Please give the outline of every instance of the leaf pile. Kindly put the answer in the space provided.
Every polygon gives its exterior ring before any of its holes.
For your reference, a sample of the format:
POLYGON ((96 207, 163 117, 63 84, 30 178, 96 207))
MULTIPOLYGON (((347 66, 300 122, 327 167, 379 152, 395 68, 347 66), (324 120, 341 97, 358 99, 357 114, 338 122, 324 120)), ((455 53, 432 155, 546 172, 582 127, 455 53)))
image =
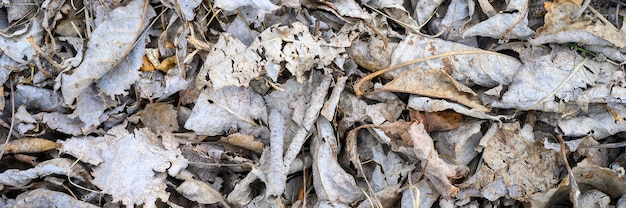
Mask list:
POLYGON ((508 206, 541 207, 552 206, 601 207, 626 206, 624 133, 626 112, 626 10, 624 1, 554 0, 511 1, 463 0, 364 1, 344 0, 332 1, 228 0, 152 1, 142 0, 106 1, 23 0, 0 3, 0 82, 1 100, 0 207, 108 207, 112 206, 175 207, 493 207, 508 206))

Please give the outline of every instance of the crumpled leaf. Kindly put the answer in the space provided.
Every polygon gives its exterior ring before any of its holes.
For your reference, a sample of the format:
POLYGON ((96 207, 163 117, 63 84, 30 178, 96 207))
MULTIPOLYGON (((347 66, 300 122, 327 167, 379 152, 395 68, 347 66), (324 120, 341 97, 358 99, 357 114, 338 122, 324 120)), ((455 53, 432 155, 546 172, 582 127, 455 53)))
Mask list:
POLYGON ((62 101, 61 94, 52 90, 41 88, 30 85, 17 85, 15 93, 15 105, 18 106, 25 105, 27 110, 32 110, 34 109, 44 111, 54 111, 61 107, 62 101))
POLYGON ((490 17, 490 18, 470 27, 463 32, 463 37, 479 36, 495 38, 500 39, 504 38, 508 40, 509 39, 527 39, 534 34, 534 31, 528 27, 528 20, 525 14, 521 14, 517 12, 515 13, 499 13, 494 16, 490 17))
POLYGON ((9 207, 19 208, 40 207, 64 207, 87 208, 94 208, 98 207, 98 206, 85 202, 79 200, 74 197, 64 193, 55 191, 48 190, 44 188, 40 188, 31 191, 20 194, 16 199, 15 204, 9 207))
POLYGON ((446 73, 440 70, 429 70, 427 71, 417 68, 415 69, 405 71, 392 81, 384 85, 381 90, 396 92, 401 92, 439 98, 444 98, 455 101, 482 112, 488 112, 490 109, 482 105, 476 96, 476 93, 471 90, 470 88, 459 83, 446 73))
POLYGON ((262 97, 250 88, 243 88, 230 86, 219 89, 208 89, 201 93, 191 114, 184 127, 187 129, 192 130, 199 134, 212 136, 224 134, 228 130, 234 127, 243 130, 249 130, 257 125, 255 120, 267 121, 267 109, 264 101, 262 97))
POLYGON ((472 119, 466 119, 460 123, 458 128, 452 130, 432 133, 432 138, 437 141, 436 146, 438 153, 447 157, 453 158, 461 164, 467 165, 478 155, 478 151, 475 150, 483 136, 481 129, 484 121, 472 119))
POLYGON ((35 115, 35 118, 40 122, 46 124, 50 128, 57 131, 67 134, 75 136, 81 135, 83 133, 81 128, 84 124, 77 118, 71 118, 66 114, 59 113, 53 112, 55 113, 40 113, 35 115))
POLYGON ((242 86, 247 87, 252 79, 260 75, 262 67, 261 58, 258 54, 253 51, 248 49, 241 41, 227 34, 221 33, 218 42, 214 45, 207 57, 197 78, 197 84, 203 84, 207 82, 205 74, 209 76, 212 86, 217 89, 220 89, 227 86, 242 86))
POLYGON ((433 69, 442 70, 448 73, 455 79, 464 85, 471 86, 475 84, 486 87, 494 87, 501 84, 508 84, 512 79, 521 64, 517 58, 498 53, 483 50, 461 44, 443 40, 430 38, 414 34, 410 34, 403 41, 399 43, 393 54, 390 65, 395 66, 424 58, 424 61, 404 66, 398 70, 388 72, 390 76, 397 77, 403 71, 412 69, 429 70, 433 69))
MULTIPOLYGON (((39 45, 43 38, 44 33, 43 29, 41 25, 41 20, 37 18, 33 18, 26 26, 26 34, 22 34, 18 36, 8 37, 4 34, 0 36, 0 49, 9 57, 13 60, 22 64, 32 60, 33 56, 38 53, 35 50, 31 45, 28 40, 28 38, 32 38, 34 44, 39 45)), ((6 29, 9 25, 0 25, 0 28, 6 29)))
POLYGON ((505 123, 488 143, 483 152, 483 164, 479 166, 475 174, 473 175, 464 183, 460 187, 464 188, 471 187, 481 191, 483 197, 489 197, 490 200, 505 196, 525 202, 529 202, 533 194, 542 193, 551 188, 556 187, 559 181, 558 175, 554 175, 560 160, 560 156, 557 152, 545 150, 541 141, 535 141, 533 133, 532 127, 527 125, 523 128, 520 128, 518 123, 505 123), (499 183, 498 179, 503 179, 499 183), (503 182, 504 187, 501 186, 503 182))
POLYGON ((74 161, 69 159, 63 158, 58 158, 45 161, 32 168, 25 170, 12 169, 6 170, 2 173, 0 173, 0 184, 5 185, 16 187, 23 187, 29 184, 32 180, 37 179, 41 177, 50 175, 54 174, 59 175, 65 175, 69 174, 70 177, 78 179, 84 182, 90 181, 91 179, 87 170, 83 168, 80 164, 73 165, 74 161))
POLYGON ((312 140, 311 149, 313 157, 313 181, 316 193, 319 201, 327 201, 332 204, 351 204, 361 193, 359 188, 351 175, 347 173, 343 169, 337 162, 337 140, 334 135, 334 131, 329 121, 324 118, 320 117, 317 121, 318 132, 316 137, 312 140))
POLYGON ((145 18, 148 8, 148 1, 142 0, 134 0, 127 5, 113 10, 105 21, 98 25, 92 33, 88 42, 83 61, 71 74, 62 74, 62 84, 61 88, 63 93, 65 103, 71 105, 84 89, 85 89, 92 83, 103 76, 117 66, 132 49, 146 23, 145 18))
POLYGON ((626 28, 623 24, 621 29, 618 29, 610 23, 606 23, 597 19, 593 21, 585 17, 583 17, 573 20, 569 19, 581 6, 582 1, 556 1, 554 2, 546 2, 545 7, 547 11, 544 17, 544 26, 538 29, 536 38, 529 40, 532 44, 537 45, 554 42, 559 43, 576 42, 585 45, 597 45, 614 46, 618 48, 626 47, 626 35, 625 37, 626 28))
MULTIPOLYGON (((148 41, 144 38, 139 38, 134 46, 129 53, 119 63, 119 64, 102 76, 102 77, 98 82, 99 89, 107 95, 112 97, 116 95, 126 95, 129 93, 124 91, 129 89, 131 85, 140 79, 140 71, 138 70, 142 64, 142 57, 144 57, 146 45, 148 41)), ((147 12, 145 19, 148 20, 152 18, 156 15, 154 10, 150 7, 147 12)))
MULTIPOLYGON (((576 117, 560 120, 557 124, 565 136, 572 137, 578 137, 588 135, 590 135, 599 140, 626 130, 626 125, 624 125, 624 121, 617 121, 614 115, 604 107, 597 105, 593 105, 589 107, 588 111, 577 116, 576 117)), ((626 118, 626 107, 622 104, 612 104, 608 107, 622 118, 626 118)))
MULTIPOLYGON (((194 19, 195 15, 194 9, 199 6, 202 1, 200 0, 189 0, 183 1, 169 0, 169 4, 170 3, 176 6, 175 7, 179 8, 182 13, 182 18, 187 21, 191 21, 194 19)), ((232 2, 233 5, 236 2, 232 2)))
POLYGON ((459 189, 453 185, 451 183, 450 179, 459 178, 467 174, 469 170, 466 166, 449 164, 442 159, 434 148, 433 140, 432 139, 425 130, 423 124, 414 122, 411 123, 407 133, 402 135, 404 140, 408 140, 412 141, 413 151, 416 157, 421 160, 422 164, 428 163, 426 166, 425 176, 428 178, 435 188, 442 196, 447 198, 456 195, 459 189))
POLYGON ((143 204, 148 207, 154 207, 155 200, 168 201, 169 193, 165 190, 168 186, 164 183, 167 175, 174 176, 187 165, 187 160, 183 158, 179 149, 168 144, 174 137, 170 134, 163 134, 161 140, 147 128, 143 128, 131 133, 125 130, 126 125, 122 124, 110 129, 105 136, 95 137, 81 137, 69 139, 63 142, 62 152, 75 156, 83 161, 96 166, 91 174, 95 177, 92 182, 105 193, 113 196, 113 202, 121 202, 125 205, 131 206, 143 204))
POLYGON ((221 193, 205 183, 201 181, 195 180, 190 178, 186 180, 180 185, 176 187, 176 191, 178 192, 186 198, 193 201, 197 202, 201 204, 214 204, 218 202, 222 202, 223 200, 221 193))
POLYGON ((322 68, 330 64, 344 52, 344 48, 349 46, 353 36, 345 33, 341 33, 328 39, 318 39, 310 33, 308 27, 299 22, 295 22, 289 26, 282 26, 276 25, 265 30, 252 42, 250 46, 246 46, 237 39, 222 33, 218 41, 207 56, 203 66, 196 79, 196 85, 200 87, 207 86, 212 86, 217 89, 227 86, 248 86, 251 80, 261 75, 265 66, 271 67, 283 66, 302 83, 306 80, 305 74, 315 67, 322 68))
MULTIPOLYGON (((513 108, 521 110, 539 110, 549 112, 565 112, 563 105, 573 101, 580 101, 576 104, 584 106, 589 104, 589 101, 579 100, 580 96, 587 90, 592 87, 600 84, 613 83, 615 79, 620 77, 618 67, 606 62, 599 62, 581 57, 576 52, 560 46, 555 46, 551 54, 541 56, 523 65, 515 76, 514 80, 509 87, 508 91, 504 92, 500 100, 490 103, 490 107, 505 108, 513 108)), ((619 92, 615 95, 619 98, 619 92)))
POLYGON ((244 0, 240 1, 220 0, 216 0, 214 4, 215 7, 224 9, 224 10, 228 11, 232 11, 240 7, 247 6, 252 6, 259 9, 267 11, 267 12, 272 11, 279 8, 278 6, 274 5, 271 1, 267 0, 244 0))

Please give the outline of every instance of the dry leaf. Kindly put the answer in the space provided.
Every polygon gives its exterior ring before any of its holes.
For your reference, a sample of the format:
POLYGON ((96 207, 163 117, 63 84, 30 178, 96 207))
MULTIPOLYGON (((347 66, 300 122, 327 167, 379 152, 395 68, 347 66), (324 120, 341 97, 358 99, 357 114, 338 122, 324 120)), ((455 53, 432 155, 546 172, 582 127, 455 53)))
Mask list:
POLYGON ((57 149, 61 147, 61 144, 42 138, 24 138, 20 139, 12 140, 7 144, 6 153, 38 153, 43 152, 54 149, 57 149))
POLYGON ((416 157, 421 160, 422 164, 427 164, 425 174, 434 186, 435 188, 443 197, 448 198, 456 195, 459 189, 451 184, 450 178, 451 179, 463 177, 470 170, 464 166, 449 164, 439 157, 439 155, 435 149, 432 139, 425 130, 423 124, 414 122, 411 124, 407 133, 402 135, 403 139, 412 141, 413 149, 416 157))
POLYGON ((16 187, 24 187, 31 183, 32 180, 55 174, 58 175, 65 175, 74 178, 81 180, 79 181, 87 182, 91 180, 89 173, 81 164, 74 164, 74 160, 63 158, 57 158, 55 159, 51 159, 38 164, 34 167, 26 170, 10 169, 6 170, 2 173, 0 173, 0 185, 6 185, 16 187))
POLYGON ((423 113, 415 111, 415 113, 411 114, 417 116, 412 118, 412 120, 416 120, 424 124, 425 128, 427 132, 438 131, 443 131, 455 129, 458 127, 463 119, 462 115, 450 110, 434 112, 423 112, 423 113))
POLYGON ((255 140, 253 136, 245 134, 235 133, 236 134, 231 134, 226 137, 222 137, 219 141, 225 143, 251 150, 259 154, 263 152, 264 145, 262 142, 255 140))
POLYGON ((472 187, 481 191, 483 196, 491 200, 506 196, 510 197, 514 199, 526 202, 530 201, 532 195, 544 192, 549 189, 557 186, 559 179, 554 173, 558 170, 560 162, 560 158, 557 152, 544 150, 542 142, 534 140, 532 127, 526 125, 522 130, 517 123, 505 123, 488 143, 483 152, 483 159, 484 163, 478 168, 477 172, 468 179, 461 187, 472 187), (498 183, 498 179, 503 180, 498 183), (504 188, 499 186, 503 184, 504 188))
POLYGON ((186 122, 184 128, 192 130, 199 134, 212 136, 225 134, 230 128, 241 129, 243 134, 247 131, 252 131, 256 124, 255 120, 267 121, 267 110, 263 98, 250 88, 245 88, 229 86, 218 90, 212 89, 208 89, 201 93, 189 119, 186 122))
POLYGON ((334 131, 330 123, 324 118, 320 117, 317 121, 317 128, 318 132, 316 137, 312 140, 311 149, 313 157, 313 181, 316 193, 319 201, 327 201, 332 204, 350 204, 362 194, 353 177, 349 174, 338 164, 337 159, 338 150, 337 147, 337 140, 334 135, 334 131))
MULTIPOLYGON (((157 200, 168 201, 169 193, 164 190, 168 187, 165 183, 167 175, 174 176, 187 166, 187 160, 183 158, 179 149, 168 149, 168 145, 160 144, 156 135, 146 128, 138 129, 134 133, 130 133, 125 129, 126 125, 122 124, 109 130, 105 136, 97 137, 84 137, 72 138, 62 142, 63 146, 62 151, 67 153, 95 166, 92 173, 94 177, 92 182, 104 193, 109 194, 113 197, 112 202, 118 202, 130 206, 143 204, 152 207, 157 200)), ((168 135, 164 133, 162 143, 166 142, 168 135)))
POLYGON ((397 78, 383 86, 382 90, 397 92, 401 92, 439 98, 444 98, 455 101, 467 106, 483 112, 488 112, 491 110, 483 106, 478 99, 475 94, 470 88, 459 83, 449 75, 442 71, 438 70, 431 70, 425 71, 421 69, 412 69, 401 73, 397 78))
POLYGON ((186 198, 193 201, 197 202, 201 204, 214 204, 218 202, 224 202, 223 197, 220 192, 219 192, 210 186, 205 183, 204 182, 192 179, 186 179, 180 186, 176 187, 176 191, 178 192, 186 198))
POLYGON ((27 192, 25 192, 17 196, 13 205, 8 205, 11 207, 18 208, 41 207, 64 207, 87 208, 94 208, 98 207, 98 206, 85 202, 79 200, 74 197, 76 196, 71 196, 62 192, 52 191, 44 188, 40 188, 27 192))
POLYGON ((144 126, 148 127, 154 132, 170 132, 177 131, 179 128, 177 119, 178 113, 171 104, 167 103, 151 103, 147 104, 145 108, 137 114, 144 126))
POLYGON ((71 105, 84 89, 111 70, 115 68, 130 52, 138 38, 141 31, 146 25, 145 17, 149 8, 148 1, 142 0, 134 0, 124 7, 120 7, 112 11, 105 21, 98 25, 92 33, 88 42, 84 61, 70 74, 62 74, 62 89, 64 100, 67 105, 71 105), (122 35, 110 35, 112 34, 124 34, 122 35))

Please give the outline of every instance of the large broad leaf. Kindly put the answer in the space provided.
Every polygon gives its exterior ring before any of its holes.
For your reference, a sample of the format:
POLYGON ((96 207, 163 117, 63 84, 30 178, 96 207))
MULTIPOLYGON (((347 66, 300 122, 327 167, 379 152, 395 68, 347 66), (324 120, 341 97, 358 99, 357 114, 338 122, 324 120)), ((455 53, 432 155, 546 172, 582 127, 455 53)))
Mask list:
POLYGON ((62 90, 65 102, 68 105, 72 104, 82 91, 95 81, 103 76, 109 71, 115 68, 126 56, 130 52, 146 23, 145 18, 148 6, 148 1, 140 0, 134 0, 124 7, 113 10, 106 20, 99 25, 93 32, 87 45, 87 49, 85 52, 85 58, 81 64, 70 74, 62 74, 62 90))

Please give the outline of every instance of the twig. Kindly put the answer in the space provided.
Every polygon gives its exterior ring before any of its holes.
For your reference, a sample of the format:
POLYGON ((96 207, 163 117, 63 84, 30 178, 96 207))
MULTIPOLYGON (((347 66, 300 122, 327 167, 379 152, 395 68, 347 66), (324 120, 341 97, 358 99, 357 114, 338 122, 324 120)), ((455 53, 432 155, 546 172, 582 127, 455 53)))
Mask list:
POLYGON ((14 95, 15 95, 13 87, 13 83, 12 79, 9 78, 10 82, 11 94, 11 122, 8 134, 4 144, 1 151, 0 152, 0 160, 2 157, 7 147, 14 127, 15 119, 15 106, 14 95))
POLYGON ((571 190, 570 191, 570 200, 573 204, 573 207, 579 207, 578 200, 579 195, 580 197, 580 190, 578 186, 574 175, 572 171, 572 169, 568 162, 567 157, 566 150, 567 152, 567 147, 564 142, 562 138, 562 135, 557 135, 557 140, 559 141, 560 145, 560 153, 563 159, 567 169, 569 178, 570 186, 571 190))

